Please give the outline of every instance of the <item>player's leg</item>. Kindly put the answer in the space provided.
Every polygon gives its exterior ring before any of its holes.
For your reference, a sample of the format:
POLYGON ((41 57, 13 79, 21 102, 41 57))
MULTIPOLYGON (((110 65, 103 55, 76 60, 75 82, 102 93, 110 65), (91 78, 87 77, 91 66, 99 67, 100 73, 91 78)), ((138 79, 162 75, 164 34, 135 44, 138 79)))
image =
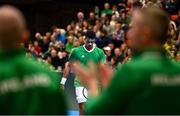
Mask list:
POLYGON ((84 104, 87 100, 87 89, 83 87, 76 87, 76 98, 79 105, 79 111, 80 115, 83 115, 84 109, 84 104))
POLYGON ((79 112, 80 116, 84 115, 84 103, 80 103, 78 104, 79 106, 79 112))

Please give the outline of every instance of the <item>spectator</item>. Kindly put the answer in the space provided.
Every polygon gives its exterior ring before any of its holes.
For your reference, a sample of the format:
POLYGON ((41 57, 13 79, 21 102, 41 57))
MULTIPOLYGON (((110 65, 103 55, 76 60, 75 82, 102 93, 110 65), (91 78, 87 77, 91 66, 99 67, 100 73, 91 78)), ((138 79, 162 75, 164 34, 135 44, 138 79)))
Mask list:
POLYGON ((113 38, 113 42, 115 46, 116 47, 117 47, 121 46, 122 42, 123 44, 125 40, 125 33, 123 29, 121 29, 121 24, 120 23, 116 23, 115 26, 114 32, 112 36, 113 38))
POLYGON ((41 47, 39 45, 38 41, 34 41, 34 46, 35 50, 38 55, 38 57, 41 53, 41 47))
POLYGON ((37 51, 36 51, 34 46, 31 46, 30 49, 30 54, 35 58, 39 57, 38 56, 38 55, 37 51))
POLYGON ((82 32, 85 33, 89 30, 89 23, 87 21, 83 21, 82 28, 82 32))
POLYGON ((65 50, 65 46, 61 41, 57 41, 59 42, 56 42, 55 46, 58 51, 62 51, 65 50))
POLYGON ((47 66, 47 68, 48 66, 50 70, 55 70, 54 66, 52 66, 51 62, 52 64, 51 58, 52 57, 48 56, 45 61, 45 63, 47 66))
POLYGON ((45 36, 46 36, 49 41, 51 37, 51 33, 50 32, 46 32, 45 36))
POLYGON ((114 14, 118 20, 119 17, 119 13, 116 5, 113 5, 112 8, 112 14, 114 14))
POLYGON ((99 7, 97 6, 95 6, 94 11, 96 19, 97 18, 99 18, 99 7))
POLYGON ((123 43, 120 48, 121 52, 122 50, 122 55, 125 57, 128 51, 128 49, 126 43, 123 43))
POLYGON ((65 35, 61 34, 61 29, 57 28, 55 34, 56 40, 60 41, 64 44, 66 44, 66 40, 65 35))
POLYGON ((62 51, 61 53, 60 51, 58 55, 60 59, 60 66, 62 70, 66 67, 65 66, 66 62, 68 62, 68 55, 66 51, 62 51))
POLYGON ((85 44, 84 43, 85 37, 83 36, 79 36, 78 41, 80 44, 81 45, 85 44))
POLYGON ((73 30, 73 27, 70 25, 68 25, 66 29, 67 31, 68 32, 73 30))
POLYGON ((55 34, 52 34, 50 37, 50 43, 55 44, 56 42, 55 34))
POLYGON ((168 11, 169 14, 175 14, 176 13, 178 9, 176 8, 178 8, 177 4, 178 0, 168 0, 165 4, 167 5, 165 6, 167 11, 168 11))
POLYGON ((77 15, 77 22, 79 26, 82 26, 84 19, 84 13, 82 12, 78 12, 77 15))
POLYGON ((112 9, 110 9, 110 4, 109 3, 105 3, 104 5, 104 9, 105 10, 101 11, 101 16, 105 14, 106 15, 111 15, 112 13, 112 9))
POLYGON ((38 41, 40 47, 42 48, 43 42, 43 37, 42 36, 38 31, 35 35, 35 40, 38 41))
POLYGON ((49 42, 50 42, 46 36, 43 37, 42 49, 42 53, 44 53, 48 51, 49 46, 49 42))
POLYGON ((102 48, 107 46, 112 40, 112 38, 111 37, 107 35, 107 31, 103 29, 102 31, 101 29, 101 32, 98 45, 97 46, 102 49, 102 48))
POLYGON ((66 50, 69 54, 71 51, 75 46, 74 45, 74 41, 73 36, 68 36, 67 39, 66 50))
POLYGON ((96 38, 99 38, 100 36, 100 31, 98 27, 98 26, 95 25, 93 28, 93 32, 95 32, 96 36, 96 38))
POLYGON ((132 53, 131 49, 128 49, 127 52, 126 57, 124 59, 123 64, 131 60, 132 54, 132 53))
POLYGON ((111 18, 110 25, 114 30, 114 27, 117 22, 117 18, 115 14, 113 14, 111 18))
POLYGON ((81 44, 79 40, 80 39, 75 39, 74 45, 75 47, 79 47, 81 44))
POLYGON ((106 46, 108 47, 104 47, 103 49, 105 53, 106 57, 106 61, 109 62, 110 62, 112 57, 113 57, 111 51, 110 47, 106 46))
POLYGON ((115 58, 117 58, 117 61, 120 63, 122 63, 124 59, 124 57, 121 50, 119 48, 115 48, 114 50, 115 58))
POLYGON ((110 46, 110 49, 112 53, 113 57, 114 55, 114 53, 112 51, 114 51, 115 47, 113 43, 111 41, 108 45, 109 48, 110 46))
POLYGON ((122 24, 125 24, 127 20, 126 13, 124 12, 122 12, 120 18, 121 16, 120 21, 122 24))
POLYGON ((94 26, 95 24, 96 18, 94 12, 90 12, 89 14, 88 23, 91 25, 89 26, 94 26))
POLYGON ((59 68, 57 67, 60 66, 60 60, 58 56, 57 57, 57 52, 54 48, 52 51, 51 49, 51 63, 55 68, 55 69, 59 68))
POLYGON ((117 58, 118 57, 112 57, 110 63, 111 66, 114 71, 118 70, 117 69, 117 65, 118 67, 119 62, 117 58))

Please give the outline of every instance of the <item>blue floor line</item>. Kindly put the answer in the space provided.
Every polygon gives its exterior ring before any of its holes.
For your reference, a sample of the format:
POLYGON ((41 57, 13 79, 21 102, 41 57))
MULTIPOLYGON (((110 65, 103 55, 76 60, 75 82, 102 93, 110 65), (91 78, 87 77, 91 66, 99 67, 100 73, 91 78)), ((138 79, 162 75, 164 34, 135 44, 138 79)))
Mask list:
POLYGON ((79 111, 77 110, 70 110, 67 112, 67 116, 79 116, 79 111))

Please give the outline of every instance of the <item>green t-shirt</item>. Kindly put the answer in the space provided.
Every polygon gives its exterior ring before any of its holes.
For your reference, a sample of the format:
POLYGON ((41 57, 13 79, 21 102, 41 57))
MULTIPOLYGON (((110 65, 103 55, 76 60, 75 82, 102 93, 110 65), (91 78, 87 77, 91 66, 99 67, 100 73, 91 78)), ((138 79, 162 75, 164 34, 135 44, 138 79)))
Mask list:
MULTIPOLYGON (((86 49, 84 45, 77 48, 74 48, 71 53, 69 59, 69 60, 71 63, 75 61, 78 61, 86 67, 88 63, 92 61, 93 62, 96 64, 99 64, 97 63, 101 62, 105 63, 106 61, 106 57, 103 51, 99 48, 94 45, 93 49, 89 51, 86 49)), ((80 82, 79 82, 77 78, 75 80, 75 84, 76 88, 78 86, 82 86, 80 82)))
POLYGON ((56 72, 52 72, 47 68, 46 67, 41 65, 37 62, 32 59, 25 57, 25 52, 22 51, 24 50, 12 50, 10 51, 1 51, 0 54, 0 109, 0 114, 16 115, 24 114, 22 115, 28 114, 32 115, 47 114, 66 114, 66 107, 63 95, 61 91, 60 92, 59 83, 60 79, 56 72))
POLYGON ((180 91, 179 93, 180 87, 180 65, 177 63, 175 63, 168 59, 163 52, 158 52, 161 50, 147 50, 140 55, 135 57, 128 63, 120 67, 113 77, 111 82, 108 88, 104 91, 100 97, 89 98, 87 105, 86 113, 89 114, 107 114, 105 115, 112 114, 131 114, 138 115, 142 114, 146 115, 159 114, 180 114, 180 106, 179 108, 180 100, 180 91))
POLYGON ((103 9, 105 10, 101 11, 101 15, 106 14, 107 15, 111 15, 112 14, 112 10, 110 9, 103 9))

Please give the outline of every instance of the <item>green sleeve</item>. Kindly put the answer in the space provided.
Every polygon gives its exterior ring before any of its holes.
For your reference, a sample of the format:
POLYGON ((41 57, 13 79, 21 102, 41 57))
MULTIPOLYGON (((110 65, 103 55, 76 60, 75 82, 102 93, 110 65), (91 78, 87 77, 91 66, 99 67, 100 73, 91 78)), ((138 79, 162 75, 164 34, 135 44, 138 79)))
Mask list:
POLYGON ((106 63, 106 56, 102 50, 100 50, 99 62, 106 63))
POLYGON ((41 91, 40 88, 38 92, 39 96, 39 100, 35 103, 35 101, 32 103, 31 103, 33 107, 32 106, 30 110, 34 110, 36 112, 31 113, 31 111, 30 112, 30 114, 34 114, 34 113, 38 115, 46 114, 47 115, 58 115, 56 114, 66 115, 66 105, 63 94, 59 91, 52 91, 48 89, 46 90, 42 89, 41 91), (38 104, 40 105, 37 105, 38 104))
POLYGON ((101 15, 106 13, 105 12, 104 9, 102 12, 101 10, 101 15))
POLYGON ((71 63, 77 60, 76 52, 76 48, 72 49, 72 50, 70 54, 69 59, 70 63, 71 63))
POLYGON ((47 114, 45 115, 49 114, 54 115, 54 114, 58 115, 56 114, 66 115, 66 104, 65 100, 66 102, 64 95, 60 89, 59 83, 60 81, 60 76, 57 72, 47 71, 48 74, 51 79, 51 87, 47 88, 38 89, 39 92, 36 93, 39 94, 40 98, 39 96, 39 105, 40 105, 37 110, 37 113, 35 114, 47 114))
POLYGON ((131 71, 127 68, 123 67, 122 68, 118 70, 116 74, 114 75, 112 80, 108 88, 103 92, 101 96, 94 98, 89 97, 86 107, 87 108, 85 113, 88 114, 97 114, 95 115, 102 114, 100 115, 107 114, 105 115, 112 114, 120 114, 124 111, 123 110, 124 107, 131 98, 129 98, 135 94, 135 93, 133 81, 131 80, 130 79, 131 74, 129 72, 131 71))

